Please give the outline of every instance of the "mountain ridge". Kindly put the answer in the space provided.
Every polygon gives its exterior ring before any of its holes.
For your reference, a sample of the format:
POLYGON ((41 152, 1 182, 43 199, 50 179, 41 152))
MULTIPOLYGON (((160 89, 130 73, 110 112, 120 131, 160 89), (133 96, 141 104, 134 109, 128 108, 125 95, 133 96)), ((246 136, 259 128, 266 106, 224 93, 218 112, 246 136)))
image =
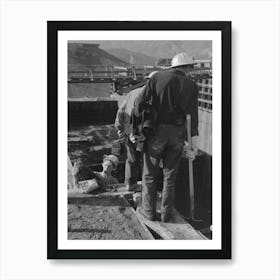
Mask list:
POLYGON ((115 48, 111 49, 106 49, 106 53, 107 52, 120 59, 130 64, 137 65, 154 65, 157 60, 157 58, 155 57, 149 56, 139 52, 130 51, 130 50, 123 48, 115 48))
POLYGON ((122 66, 126 66, 129 64, 110 54, 104 50, 99 47, 99 44, 76 43, 68 43, 68 64, 69 70, 77 70, 86 66, 93 65, 98 65, 109 66, 113 65, 122 66))
POLYGON ((178 53, 187 52, 191 56, 193 56, 197 59, 208 59, 212 57, 212 40, 110 40, 98 41, 77 41, 80 42, 86 42, 90 44, 94 44, 96 43, 100 45, 100 48, 106 51, 110 49, 125 49, 132 52, 141 53, 141 54, 159 59, 160 58, 171 58, 178 53))

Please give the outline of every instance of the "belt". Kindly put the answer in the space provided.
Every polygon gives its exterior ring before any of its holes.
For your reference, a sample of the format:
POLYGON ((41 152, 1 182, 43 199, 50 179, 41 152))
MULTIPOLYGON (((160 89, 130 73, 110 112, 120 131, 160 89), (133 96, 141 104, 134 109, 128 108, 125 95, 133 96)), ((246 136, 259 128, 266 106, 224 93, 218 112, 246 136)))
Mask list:
POLYGON ((158 121, 160 122, 157 124, 161 125, 159 124, 171 125, 180 126, 185 125, 185 120, 181 119, 177 119, 173 121, 158 121))

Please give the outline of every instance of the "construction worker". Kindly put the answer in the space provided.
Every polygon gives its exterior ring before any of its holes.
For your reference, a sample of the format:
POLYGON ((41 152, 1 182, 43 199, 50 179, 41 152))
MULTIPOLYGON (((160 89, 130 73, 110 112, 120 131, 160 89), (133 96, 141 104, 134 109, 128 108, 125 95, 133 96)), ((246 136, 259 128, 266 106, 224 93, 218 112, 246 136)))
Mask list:
POLYGON ((156 197, 157 184, 156 179, 162 167, 163 173, 163 184, 161 210, 161 222, 171 222, 174 214, 175 183, 176 175, 186 137, 186 131, 185 126, 187 113, 191 115, 192 125, 191 135, 193 140, 192 144, 193 150, 188 152, 188 156, 194 158, 197 149, 196 147, 198 131, 198 88, 195 82, 189 76, 195 63, 191 57, 185 53, 181 53, 174 56, 172 60, 172 65, 170 69, 155 74, 148 82, 143 93, 142 98, 138 98, 135 107, 135 114, 139 115, 144 108, 152 107, 156 112, 157 117, 154 125, 153 136, 148 138, 144 149, 143 158, 142 193, 142 200, 141 205, 137 210, 141 215, 150 220, 156 220, 156 197))
MULTIPOLYGON (((137 147, 138 143, 142 140, 140 136, 136 136, 132 134, 132 127, 131 118, 132 112, 134 108, 134 104, 136 99, 143 91, 145 87, 145 82, 144 84, 140 84, 141 86, 133 90, 128 93, 127 97, 121 105, 117 113, 115 121, 115 126, 117 130, 118 136, 121 138, 125 138, 125 142, 126 150, 127 157, 125 165, 125 182, 127 190, 131 191, 139 189, 139 187, 137 184, 138 174, 140 169, 140 165, 141 151, 137 147)), ((149 79, 157 72, 155 71, 148 75, 147 79, 149 79)))
POLYGON ((83 193, 91 193, 97 189, 101 188, 106 191, 111 185, 118 184, 118 180, 112 175, 112 170, 116 170, 119 162, 118 158, 114 155, 103 155, 102 172, 91 171, 87 166, 84 166, 81 160, 77 160, 74 165, 74 169, 76 174, 77 180, 77 188, 83 193))
POLYGON ((117 167, 119 163, 118 157, 114 155, 104 155, 103 158, 102 168, 102 172, 95 172, 94 170, 94 176, 97 180, 99 185, 104 188, 107 188, 109 185, 118 184, 118 180, 113 176, 112 175, 112 171, 117 169, 117 167))

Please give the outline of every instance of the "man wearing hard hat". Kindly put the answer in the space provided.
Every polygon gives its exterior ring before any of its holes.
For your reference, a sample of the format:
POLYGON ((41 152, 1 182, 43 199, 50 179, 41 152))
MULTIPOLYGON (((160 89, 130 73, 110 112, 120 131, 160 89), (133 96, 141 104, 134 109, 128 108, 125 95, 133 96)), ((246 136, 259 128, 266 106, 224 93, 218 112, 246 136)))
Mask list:
POLYGON ((176 175, 186 136, 185 122, 187 114, 191 115, 192 128, 191 135, 193 138, 193 147, 195 150, 198 132, 198 88, 195 82, 189 76, 195 63, 192 58, 185 53, 181 53, 174 56, 172 60, 172 65, 169 70, 156 73, 148 82, 141 100, 138 99, 135 110, 138 115, 147 103, 151 104, 156 111, 157 117, 154 127, 153 137, 147 139, 143 157, 142 196, 142 202, 138 210, 141 215, 150 220, 155 220, 156 208, 156 180, 162 166, 163 169, 163 185, 161 211, 161 222, 170 222, 173 217, 175 194, 175 185, 176 175))
MULTIPOLYGON (((124 101, 119 108, 116 117, 115 122, 115 126, 117 130, 118 136, 125 139, 126 152, 127 156, 125 167, 125 182, 127 190, 131 191, 138 189, 137 181, 138 175, 140 168, 140 161, 141 153, 137 149, 137 142, 141 140, 139 136, 132 134, 132 128, 131 117, 134 107, 135 100, 139 97, 145 88, 145 84, 129 92, 124 101)), ((145 79, 150 79, 157 71, 153 71, 145 79)))

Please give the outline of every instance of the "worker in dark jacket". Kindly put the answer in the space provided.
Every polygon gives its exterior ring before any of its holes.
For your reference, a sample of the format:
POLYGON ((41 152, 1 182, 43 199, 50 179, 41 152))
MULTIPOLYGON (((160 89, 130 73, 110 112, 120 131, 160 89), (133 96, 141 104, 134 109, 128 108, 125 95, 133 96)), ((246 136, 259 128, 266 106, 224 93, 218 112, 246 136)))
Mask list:
MULTIPOLYGON (((118 136, 125 139, 126 152, 127 156, 125 167, 125 182, 127 190, 131 191, 139 189, 139 187, 137 183, 138 173, 140 169, 140 160, 142 152, 140 148, 143 137, 144 136, 139 134, 137 135, 133 134, 132 119, 132 114, 134 107, 136 98, 140 97, 146 87, 145 83, 140 87, 135 89, 129 92, 124 101, 119 108, 116 117, 115 122, 115 126, 117 130, 118 136)), ((148 75, 147 79, 149 79, 157 72, 155 71, 148 75)))
MULTIPOLYGON (((186 116, 190 113, 192 122, 192 129, 191 133, 193 138, 193 146, 195 150, 198 132, 198 88, 195 82, 189 77, 189 73, 193 70, 194 62, 186 53, 182 53, 175 56, 172 60, 172 66, 169 70, 156 73, 148 82, 141 99, 138 98, 135 107, 135 114, 140 115, 143 110, 147 108, 147 104, 152 105, 157 114, 157 119, 154 126, 153 136, 147 139, 144 150, 143 163, 142 188, 142 202, 138 210, 141 215, 150 220, 155 220, 156 208, 156 179, 160 170, 160 165, 162 165, 163 171, 163 185, 161 211, 161 221, 168 222, 172 220, 174 212, 175 182, 176 174, 182 153, 186 134, 185 124, 186 116)), ((189 151, 189 155, 194 159, 195 151, 189 151)))

